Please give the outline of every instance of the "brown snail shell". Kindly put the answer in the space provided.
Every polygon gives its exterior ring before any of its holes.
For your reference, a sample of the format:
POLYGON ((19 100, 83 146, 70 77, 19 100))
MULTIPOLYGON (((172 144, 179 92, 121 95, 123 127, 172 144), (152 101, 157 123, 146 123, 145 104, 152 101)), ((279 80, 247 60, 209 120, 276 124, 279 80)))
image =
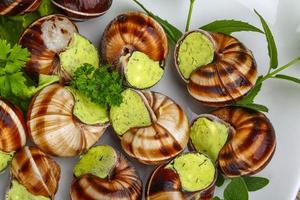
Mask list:
POLYGON ((41 0, 1 0, 0 5, 0 15, 9 15, 7 16, 21 15, 27 13, 34 12, 39 6, 41 2, 41 0))
POLYGON ((145 127, 136 127, 129 130, 122 136, 121 143, 123 150, 132 157, 145 164, 160 164, 166 162, 183 151, 188 142, 189 130, 188 119, 183 110, 178 104, 168 97, 157 92, 143 91, 144 92, 136 91, 142 98, 149 111, 150 115, 152 118, 152 125, 145 127))
POLYGON ((60 177, 60 173, 61 173, 59 165, 51 158, 44 153, 36 147, 25 147, 18 151, 15 155, 12 161, 11 173, 14 179, 15 179, 27 189, 31 193, 35 195, 41 195, 47 197, 53 198, 58 189, 58 185, 60 177))
MULTIPOLYGON (((246 176, 255 174, 263 170, 270 161, 275 151, 276 145, 276 140, 275 131, 269 119, 262 113, 244 108, 230 107, 226 107, 215 110, 211 113, 213 118, 216 117, 220 120, 223 121, 231 126, 231 130, 227 141, 219 153, 219 156, 217 160, 218 166, 220 170, 225 176, 230 177, 246 176)), ((190 141, 190 146, 194 151, 195 149, 190 141)))
POLYGON ((75 102, 74 98, 70 91, 58 84, 54 84, 47 87, 40 91, 33 99, 29 108, 28 115, 28 120, 27 124, 30 136, 35 144, 43 151, 52 155, 66 157, 79 155, 84 152, 97 142, 104 132, 106 130, 107 124, 88 125, 83 123, 73 115, 73 109, 75 102))
POLYGON ((201 30, 197 30, 186 33, 178 42, 175 51, 175 64, 178 71, 183 80, 187 83, 187 88, 190 95, 205 105, 217 107, 229 105, 239 100, 251 90, 255 83, 257 75, 257 69, 256 62, 253 55, 250 50, 245 47, 241 42, 232 36, 220 33, 208 32, 201 30), (186 80, 180 72, 178 60, 178 54, 180 45, 188 35, 195 32, 199 32, 207 36, 214 46, 215 54, 213 62, 204 66, 199 66, 199 68, 193 71, 188 80, 186 80))
POLYGON ((21 148, 26 144, 26 128, 25 123, 22 112, 21 110, 11 104, 0 99, 0 150, 6 152, 11 152, 16 151, 21 148))
POLYGON ((100 51, 101 49, 101 56, 105 62, 114 66, 123 74, 129 58, 125 56, 131 54, 135 51, 141 52, 145 54, 154 61, 160 62, 160 65, 163 69, 168 53, 168 42, 167 37, 163 29, 158 22, 149 16, 143 13, 139 12, 132 12, 118 15, 106 28, 102 37, 100 51))
POLYGON ((192 192, 184 191, 182 187, 179 175, 176 171, 166 168, 167 164, 164 164, 157 167, 152 173, 148 180, 145 193, 145 199, 148 200, 210 200, 213 198, 215 187, 215 183, 217 178, 217 174, 215 174, 215 178, 213 182, 207 187, 200 191, 192 192))
POLYGON ((136 200, 140 200, 142 195, 142 182, 139 177, 135 169, 129 162, 125 157, 119 154, 118 162, 115 166, 111 171, 110 177, 106 180, 98 177, 91 174, 86 174, 81 176, 72 183, 70 194, 72 200, 100 200, 98 199, 105 200, 115 199, 122 200, 129 200, 127 199, 136 200))
POLYGON ((51 75, 59 75, 62 79, 66 80, 70 80, 70 75, 60 67, 60 63, 58 55, 69 43, 73 34, 78 32, 76 25, 66 17, 62 15, 50 15, 41 18, 32 23, 24 32, 20 38, 19 43, 21 45, 29 50, 31 54, 30 59, 27 63, 25 69, 27 73, 31 76, 35 77, 40 74, 51 75))
POLYGON ((108 11, 112 4, 112 0, 61 0, 52 0, 52 3, 56 6, 72 19, 79 21, 81 21, 87 19, 98 17, 104 14, 108 11))

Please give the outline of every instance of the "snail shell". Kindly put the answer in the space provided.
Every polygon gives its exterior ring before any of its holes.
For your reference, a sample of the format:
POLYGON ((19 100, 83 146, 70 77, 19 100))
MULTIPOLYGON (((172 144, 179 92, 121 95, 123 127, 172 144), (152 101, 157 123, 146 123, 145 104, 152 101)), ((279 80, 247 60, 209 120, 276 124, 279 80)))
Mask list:
POLYGON ((243 44, 234 37, 220 33, 208 32, 197 30, 186 33, 177 43, 175 53, 175 61, 176 67, 183 80, 187 83, 187 88, 190 95, 204 104, 210 106, 214 106, 218 107, 232 104, 233 103, 240 99, 250 91, 255 83, 257 75, 257 69, 255 60, 250 50, 246 48, 243 44), (184 39, 190 34, 195 32, 199 32, 207 36, 214 46, 214 59, 212 63, 202 66, 192 72, 188 80, 186 80, 180 72, 178 60, 178 54, 180 46, 184 39))
POLYGON ((129 130, 121 137, 121 144, 125 152, 132 157, 145 164, 157 164, 165 162, 176 156, 183 151, 188 142, 189 132, 189 128, 187 116, 179 105, 168 97, 159 93, 147 91, 142 92, 136 91, 142 98, 149 111, 150 115, 152 118, 152 125, 145 127, 136 127, 129 130))
POLYGON ((49 157, 37 148, 35 147, 25 147, 17 152, 14 157, 12 163, 11 171, 13 178, 17 180, 21 184, 31 193, 35 195, 41 195, 47 197, 53 198, 58 189, 58 185, 61 171, 59 166, 53 159, 49 157))
POLYGON ((0 150, 6 152, 11 152, 16 151, 24 146, 26 142, 26 128, 25 123, 22 112, 11 104, 0 99, 0 150))
POLYGON ((98 177, 91 174, 86 174, 81 176, 72 183, 70 194, 72 200, 99 200, 97 199, 106 200, 114 199, 123 200, 129 200, 127 199, 136 200, 140 200, 142 195, 142 182, 139 177, 133 166, 131 166, 127 160, 121 155, 119 155, 118 162, 113 170, 111 170, 111 174, 108 180, 98 178, 98 177))
POLYGON ((41 74, 50 75, 54 74, 59 76, 66 80, 71 79, 68 73, 60 68, 60 63, 59 59, 58 54, 65 49, 69 43, 73 34, 78 32, 76 25, 72 22, 66 17, 62 15, 50 15, 41 18, 32 23, 24 32, 20 38, 19 42, 23 47, 28 49, 31 53, 30 60, 27 62, 25 70, 31 76, 35 77, 41 74))
POLYGON ((72 19, 79 21, 81 21, 87 19, 94 18, 100 16, 104 14, 108 11, 112 4, 112 0, 62 0, 52 0, 52 3, 60 9, 67 15, 72 19))
POLYGON ((0 5, 0 15, 9 15, 7 16, 21 15, 26 13, 33 12, 38 8, 41 2, 41 0, 1 0, 0 5))
POLYGON ((73 116, 73 109, 75 102, 74 98, 70 91, 63 87, 57 84, 55 84, 47 87, 40 91, 32 100, 28 113, 28 122, 27 122, 29 133, 34 143, 45 152, 51 154, 51 155, 67 157, 79 155, 84 152, 97 142, 104 132, 108 125, 99 124, 93 125, 88 125, 81 122, 80 120, 73 116))
MULTIPOLYGON (((255 174, 262 170, 270 161, 274 153, 276 145, 276 138, 274 129, 268 118, 262 113, 244 108, 230 107, 226 107, 215 110, 211 113, 213 116, 218 118, 231 126, 231 130, 227 141, 219 153, 219 156, 217 160, 220 170, 225 176, 229 177, 246 176, 255 174)), ((195 148, 191 144, 193 151, 195 148)))

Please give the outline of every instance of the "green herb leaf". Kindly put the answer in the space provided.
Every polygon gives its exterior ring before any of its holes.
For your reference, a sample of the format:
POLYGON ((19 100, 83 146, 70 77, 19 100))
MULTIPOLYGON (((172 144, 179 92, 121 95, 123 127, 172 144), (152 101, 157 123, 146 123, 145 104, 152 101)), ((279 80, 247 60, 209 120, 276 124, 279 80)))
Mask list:
POLYGON ((75 72, 71 84, 72 87, 80 91, 88 97, 94 102, 99 104, 105 107, 114 106, 119 106, 122 102, 122 97, 121 92, 123 91, 122 80, 121 76, 117 72, 113 71, 114 72, 109 72, 109 66, 100 66, 99 68, 95 68, 89 64, 84 64, 83 66, 78 68, 75 72))
POLYGON ((254 10, 256 14, 257 14, 260 19, 262 25, 265 33, 266 39, 268 43, 268 49, 270 60, 270 69, 276 69, 278 66, 278 54, 276 44, 274 40, 274 38, 270 29, 264 18, 255 10, 254 10))
POLYGON ((225 200, 248 200, 248 192, 247 187, 244 181, 241 177, 237 177, 239 178, 233 178, 229 184, 227 186, 224 191, 224 196, 225 200))
POLYGON ((255 177, 252 176, 248 177, 243 177, 245 183, 248 189, 248 191, 255 191, 259 190, 263 188, 267 185, 268 185, 269 181, 267 178, 259 177, 255 177))
POLYGON ((237 103, 244 104, 248 104, 253 103, 255 98, 258 94, 260 91, 262 87, 262 85, 261 81, 263 78, 263 76, 259 76, 256 82, 256 83, 249 93, 241 100, 237 103))
POLYGON ((224 184, 225 180, 224 176, 222 174, 218 173, 218 176, 216 182, 216 186, 219 187, 220 187, 224 184))
POLYGON ((167 21, 154 14, 148 10, 137 0, 132 0, 144 10, 147 14, 153 18, 162 26, 166 33, 169 39, 175 44, 177 43, 177 42, 180 38, 183 35, 181 31, 173 25, 171 24, 167 21))
POLYGON ((300 84, 300 79, 290 76, 281 74, 277 74, 274 78, 287 80, 290 81, 300 84))
POLYGON ((256 27, 246 22, 235 20, 218 20, 203 26, 200 29, 213 32, 217 32, 221 33, 228 34, 228 35, 235 32, 248 31, 263 33, 263 31, 256 27))
POLYGON ((222 200, 218 197, 216 196, 212 199, 215 200, 222 200))
POLYGON ((253 110, 261 112, 267 112, 270 110, 265 106, 260 104, 250 103, 237 103, 232 105, 233 106, 247 108, 253 110))

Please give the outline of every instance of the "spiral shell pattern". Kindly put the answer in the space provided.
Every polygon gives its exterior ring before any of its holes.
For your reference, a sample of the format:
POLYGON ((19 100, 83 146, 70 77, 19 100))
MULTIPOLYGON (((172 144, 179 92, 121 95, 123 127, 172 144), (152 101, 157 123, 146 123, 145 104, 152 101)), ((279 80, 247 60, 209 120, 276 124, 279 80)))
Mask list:
POLYGON ((94 125, 88 125, 83 123, 73 116, 73 109, 75 102, 73 95, 65 88, 57 84, 53 84, 45 88, 35 96, 31 103, 28 114, 28 121, 27 123, 30 134, 34 143, 45 152, 53 155, 66 157, 79 155, 84 152, 97 142, 104 132, 107 126, 107 125, 98 124, 94 125))
POLYGON ((0 15, 6 15, 10 16, 21 15, 26 13, 33 12, 38 8, 41 2, 41 0, 1 0, 0 5, 0 15))
POLYGON ((140 127, 132 128, 125 133, 122 137, 121 142, 124 151, 131 156, 146 164, 156 164, 165 162, 174 157, 183 151, 188 142, 189 130, 188 119, 181 107, 168 97, 156 92, 138 92, 144 101, 148 109, 151 114, 153 123, 147 127, 140 127))
POLYGON ((50 15, 41 18, 34 22, 25 30, 20 39, 19 42, 22 46, 30 51, 31 55, 30 60, 28 61, 25 69, 28 74, 32 76, 37 76, 40 74, 50 75, 55 74, 66 79, 70 78, 68 74, 60 68, 60 63, 58 55, 69 43, 73 34, 78 32, 76 25, 72 22, 66 17, 62 15, 50 15))
POLYGON ((228 107, 216 110, 212 114, 231 125, 235 130, 229 138, 228 141, 222 149, 219 154, 218 162, 221 172, 228 177, 252 175, 262 170, 270 161, 275 151, 276 143, 275 131, 271 123, 265 115, 259 112, 254 111, 242 108, 232 108, 228 107))
POLYGON ((101 52, 103 60, 109 64, 118 65, 120 61, 120 57, 125 55, 134 51, 138 51, 142 52, 150 57, 153 61, 159 61, 163 64, 167 56, 168 52, 168 44, 167 37, 163 29, 155 20, 148 16, 142 13, 136 12, 132 12, 130 13, 122 14, 116 17, 107 27, 103 35, 101 43, 101 52))
POLYGON ((72 200, 100 200, 137 200, 141 199, 142 193, 142 183, 140 179, 135 170, 121 154, 119 160, 117 164, 113 170, 109 180, 104 180, 90 174, 83 175, 72 183, 70 195, 72 200))
POLYGON ((25 147, 17 152, 12 161, 12 165, 11 170, 12 176, 21 184, 31 193, 35 195, 41 195, 47 197, 53 198, 57 190, 60 177, 60 168, 58 164, 52 159, 45 154, 36 147, 25 147))
POLYGON ((17 108, 7 102, 0 100, 0 150, 6 152, 10 152, 15 151, 21 148, 25 145, 26 141, 26 128, 25 123, 22 112, 17 108))
POLYGON ((106 11, 110 8, 112 4, 112 0, 52 0, 52 3, 63 11, 67 15, 71 18, 75 20, 81 21, 85 19, 88 19, 100 16, 106 13, 106 11))

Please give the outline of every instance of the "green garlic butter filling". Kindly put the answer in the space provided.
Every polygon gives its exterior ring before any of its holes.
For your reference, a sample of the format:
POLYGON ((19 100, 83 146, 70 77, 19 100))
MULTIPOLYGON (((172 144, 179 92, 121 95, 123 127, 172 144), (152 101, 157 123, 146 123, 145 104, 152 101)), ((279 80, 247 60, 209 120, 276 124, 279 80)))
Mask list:
POLYGON ((226 142, 228 137, 229 132, 229 128, 225 125, 219 122, 213 121, 210 120, 204 117, 197 119, 193 124, 191 128, 190 134, 190 138, 192 142, 193 145, 197 151, 208 155, 212 160, 216 161, 218 157, 220 150, 222 149, 226 142))
POLYGON ((107 109, 98 104, 93 102, 86 96, 79 91, 71 87, 67 87, 67 88, 73 95, 75 100, 75 104, 73 110, 73 114, 81 121, 86 124, 92 125, 95 124, 103 124, 109 121, 107 109))
POLYGON ((180 156, 174 159, 175 160, 166 167, 174 169, 178 174, 181 182, 181 184, 184 190, 190 192, 194 192, 202 190, 206 188, 212 184, 215 178, 215 174, 216 172, 215 167, 211 160, 203 154, 197 153, 188 153, 180 156))
POLYGON ((149 112, 142 99, 137 92, 134 91, 130 89, 128 89, 122 92, 123 99, 123 102, 118 106, 112 106, 110 112, 110 117, 112 125, 114 129, 118 135, 122 135, 131 128, 138 127, 142 127, 151 125, 151 120, 149 112))
POLYGON ((74 168, 73 172, 76 177, 80 177, 81 175, 88 174, 92 174, 102 179, 104 179, 108 177, 111 171, 115 165, 117 161, 118 157, 116 152, 112 147, 108 146, 97 146, 92 148, 87 152, 87 153, 81 156, 80 160, 76 165, 74 168))
POLYGON ((13 157, 14 153, 15 152, 7 153, 3 151, 0 151, 0 172, 1 172, 6 169, 8 165, 11 161, 13 157))
POLYGON ((159 62, 158 61, 154 61, 151 59, 145 54, 141 52, 136 51, 130 56, 127 66, 126 64, 125 73, 126 77, 129 84, 136 88, 143 89, 148 88, 156 84, 162 78, 164 71, 161 67, 159 62))
POLYGON ((214 58, 214 49, 213 44, 207 36, 200 32, 192 32, 185 37, 179 47, 177 60, 179 68, 182 74, 185 79, 189 79, 190 76, 192 72, 196 69, 200 67, 208 64, 212 62, 214 58))
POLYGON ((99 59, 98 52, 94 45, 89 41, 85 38, 77 33, 74 33, 69 44, 65 50, 61 53, 59 54, 61 66, 65 71, 67 71, 72 77, 77 68, 81 67, 85 63, 93 65, 94 67, 98 67, 100 62, 99 59))
POLYGON ((12 185, 10 189, 6 195, 6 200, 50 200, 50 198, 42 196, 38 196, 34 195, 27 190, 24 186, 20 184, 15 180, 13 180, 12 183, 12 185))

